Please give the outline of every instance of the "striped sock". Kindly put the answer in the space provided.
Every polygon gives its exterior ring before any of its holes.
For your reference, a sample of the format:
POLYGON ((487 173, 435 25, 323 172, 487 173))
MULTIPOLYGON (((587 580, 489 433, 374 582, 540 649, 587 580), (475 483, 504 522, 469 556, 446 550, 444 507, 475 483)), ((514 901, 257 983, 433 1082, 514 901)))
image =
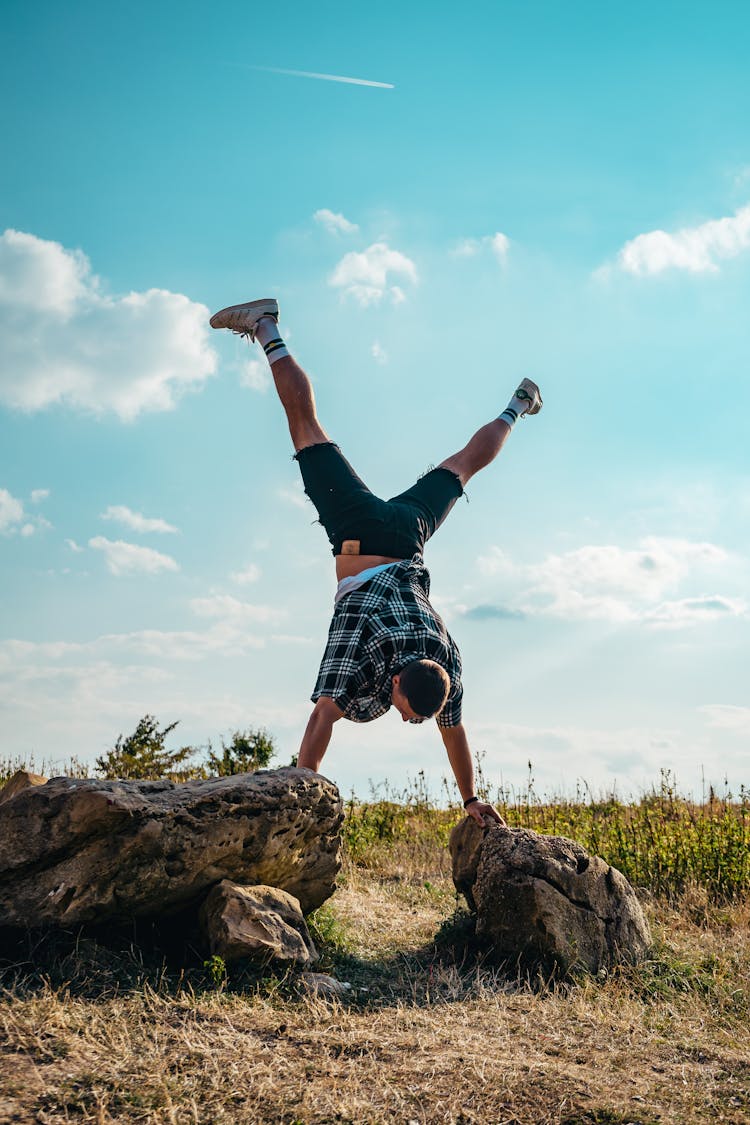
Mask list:
POLYGON ((530 403, 527 399, 523 399, 514 394, 509 404, 499 417, 499 419, 504 421, 512 428, 518 419, 520 417, 528 411, 530 403))
POLYGON ((280 336, 277 323, 273 316, 263 316, 258 322, 255 331, 255 337, 262 346, 270 365, 283 358, 290 355, 283 340, 280 336))

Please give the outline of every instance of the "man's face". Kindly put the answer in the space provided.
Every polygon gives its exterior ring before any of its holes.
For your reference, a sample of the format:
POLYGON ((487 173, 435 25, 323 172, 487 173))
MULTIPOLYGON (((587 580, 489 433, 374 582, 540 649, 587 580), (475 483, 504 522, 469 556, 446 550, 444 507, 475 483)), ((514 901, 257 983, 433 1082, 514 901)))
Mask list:
POLYGON ((425 721, 425 716, 417 715, 411 707, 405 695, 401 690, 399 684, 399 677, 398 674, 393 677, 392 684, 392 704, 401 714, 403 721, 418 724, 425 721))

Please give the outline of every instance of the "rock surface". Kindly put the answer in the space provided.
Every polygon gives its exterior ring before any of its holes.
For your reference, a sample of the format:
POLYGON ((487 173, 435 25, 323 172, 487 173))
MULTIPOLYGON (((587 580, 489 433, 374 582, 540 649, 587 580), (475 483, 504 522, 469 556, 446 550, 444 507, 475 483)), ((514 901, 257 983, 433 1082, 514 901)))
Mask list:
POLYGON ((245 959, 263 963, 274 960, 305 968, 317 961, 318 955, 311 938, 298 900, 287 892, 271 886, 241 886, 224 879, 210 891, 200 911, 201 927, 212 954, 219 955, 228 964, 245 959))
POLYGON ((454 828, 450 841, 455 886, 477 912, 476 936, 488 943, 498 960, 556 967, 564 972, 581 967, 593 973, 622 961, 637 962, 645 956, 652 943, 648 924, 634 891, 622 874, 597 856, 590 856, 580 845, 566 838, 545 836, 523 829, 513 829, 496 825, 485 829, 468 817, 454 828))
POLYGON ((19 769, 6 783, 0 791, 0 804, 4 803, 26 788, 46 784, 48 779, 42 776, 29 771, 19 769))
POLYGON ((296 897, 306 913, 331 896, 340 864, 342 803, 336 786, 311 770, 286 768, 178 784, 167 781, 108 781, 59 778, 23 790, 0 805, 0 926, 63 926, 162 917, 199 903, 212 886, 224 879, 245 885, 263 884, 279 887, 296 897))

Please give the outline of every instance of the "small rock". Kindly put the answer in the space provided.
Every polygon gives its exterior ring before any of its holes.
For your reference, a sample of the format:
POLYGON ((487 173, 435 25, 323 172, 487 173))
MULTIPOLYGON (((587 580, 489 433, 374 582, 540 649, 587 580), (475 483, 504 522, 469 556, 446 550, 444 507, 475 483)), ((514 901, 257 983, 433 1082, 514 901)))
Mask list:
POLYGON ((645 956, 651 944, 650 930, 634 891, 622 874, 598 856, 590 856, 579 844, 563 837, 545 836, 525 829, 494 825, 484 828, 468 817, 453 829, 450 841, 455 886, 477 913, 476 934, 487 942, 498 960, 554 967, 564 972, 581 967, 597 975, 619 961, 637 962, 645 956))
POLYGON ((330 976, 325 974, 310 972, 305 972, 300 975, 298 983, 302 989, 311 995, 321 997, 340 998, 349 994, 352 987, 349 982, 341 982, 330 976))
POLYGON ((220 956, 228 964, 247 959, 262 963, 272 960, 305 967, 316 961, 318 957, 297 899, 284 891, 270 886, 242 886, 223 879, 208 895, 200 911, 200 923, 212 954, 220 956))

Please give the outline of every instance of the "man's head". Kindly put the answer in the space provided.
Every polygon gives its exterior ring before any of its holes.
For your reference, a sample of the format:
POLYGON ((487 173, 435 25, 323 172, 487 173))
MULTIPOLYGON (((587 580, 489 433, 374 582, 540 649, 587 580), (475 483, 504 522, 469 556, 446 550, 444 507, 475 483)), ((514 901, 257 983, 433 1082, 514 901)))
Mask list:
POLYGON ((392 678, 392 702, 401 714, 404 721, 420 722, 438 713, 445 704, 450 688, 450 680, 446 671, 434 661, 427 659, 419 659, 408 664, 392 678))

